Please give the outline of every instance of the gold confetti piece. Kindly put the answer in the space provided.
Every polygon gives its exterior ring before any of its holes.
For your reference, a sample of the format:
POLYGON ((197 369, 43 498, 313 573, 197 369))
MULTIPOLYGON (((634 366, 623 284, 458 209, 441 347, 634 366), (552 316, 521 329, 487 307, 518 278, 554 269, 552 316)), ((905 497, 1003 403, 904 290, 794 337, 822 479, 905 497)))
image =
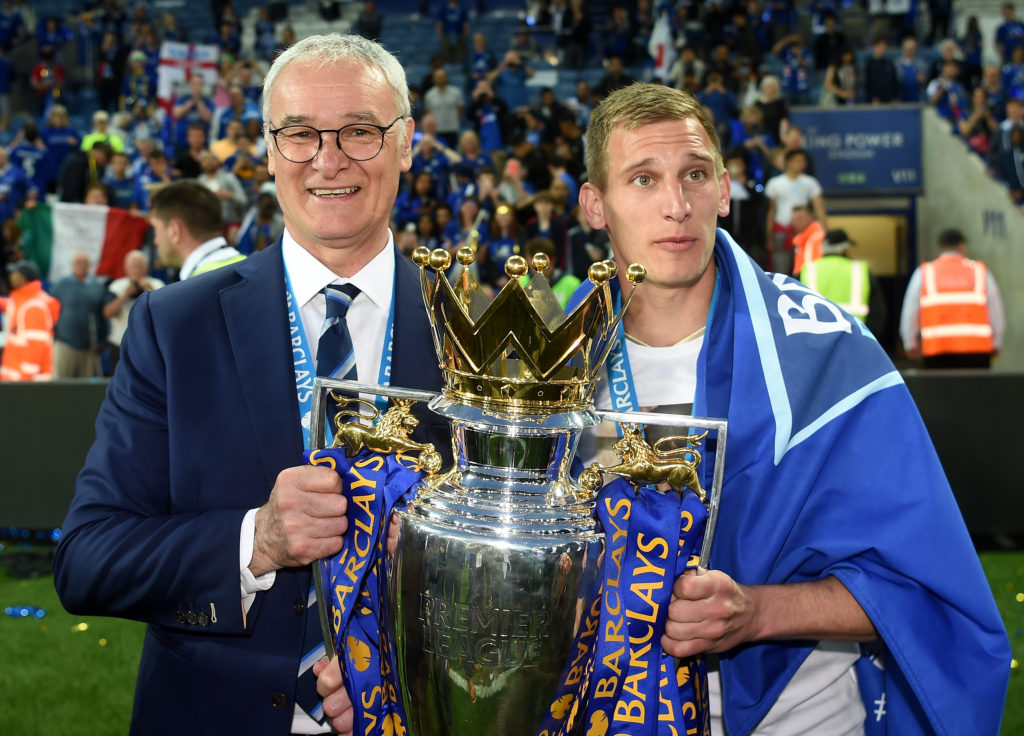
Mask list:
POLYGON ((1019 666, 1019 663, 1017 659, 1011 659, 1011 661, 1010 666, 1011 670, 1017 670, 1019 666))
POLYGON ((1012 582, 1008 582, 1005 587, 1007 591, 1012 591, 1014 586, 1012 582))
POLYGON ((71 631, 76 632, 80 632, 88 630, 88 623, 82 622, 71 627, 71 631))
POLYGON ((1015 597, 1016 601, 1019 602, 1024 602, 1024 593, 1018 593, 1015 597))
POLYGON ((108 644, 107 639, 103 638, 100 638, 98 642, 99 646, 104 647, 108 644))

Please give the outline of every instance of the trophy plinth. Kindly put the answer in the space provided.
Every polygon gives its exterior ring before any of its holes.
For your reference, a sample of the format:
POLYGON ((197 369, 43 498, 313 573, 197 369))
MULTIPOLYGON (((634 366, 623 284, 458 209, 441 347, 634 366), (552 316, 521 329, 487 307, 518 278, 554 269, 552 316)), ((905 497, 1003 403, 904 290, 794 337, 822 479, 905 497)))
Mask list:
MULTIPOLYGON (((445 413, 451 421, 456 467, 436 482, 424 482, 406 509, 398 513, 398 538, 388 580, 388 614, 395 634, 397 667, 410 734, 425 736, 459 733, 533 736, 548 711, 569 655, 586 594, 592 590, 604 541, 593 519, 593 503, 566 474, 580 431, 562 426, 528 428, 489 419, 479 412, 449 404, 445 413)), ((556 417, 593 424, 598 420, 592 416, 556 417)))

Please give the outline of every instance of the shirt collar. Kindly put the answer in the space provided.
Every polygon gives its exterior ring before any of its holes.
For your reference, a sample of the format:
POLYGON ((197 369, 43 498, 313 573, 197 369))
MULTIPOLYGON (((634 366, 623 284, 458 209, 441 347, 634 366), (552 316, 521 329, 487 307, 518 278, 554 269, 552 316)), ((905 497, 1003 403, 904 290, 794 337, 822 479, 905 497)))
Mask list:
POLYGON ((186 257, 179 271, 179 279, 183 281, 187 279, 206 256, 227 245, 225 238, 221 236, 218 236, 202 243, 186 257))
POLYGON ((389 228, 387 242, 380 252, 358 272, 351 277, 339 277, 298 243, 286 229, 282 236, 283 258, 296 300, 302 308, 327 285, 353 283, 378 309, 389 311, 393 295, 395 268, 393 236, 389 228))

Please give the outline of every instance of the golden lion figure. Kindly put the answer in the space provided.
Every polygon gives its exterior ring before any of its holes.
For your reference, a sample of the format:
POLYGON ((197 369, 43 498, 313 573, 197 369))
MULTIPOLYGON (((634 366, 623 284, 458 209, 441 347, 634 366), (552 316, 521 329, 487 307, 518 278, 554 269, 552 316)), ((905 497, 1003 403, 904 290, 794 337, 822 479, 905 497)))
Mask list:
POLYGON ((601 486, 601 472, 621 476, 637 486, 666 482, 671 486, 681 491, 686 487, 691 488, 703 503, 707 494, 700 484, 697 469, 701 461, 701 454, 695 449, 708 434, 707 430, 700 434, 666 437, 655 442, 653 447, 646 442, 639 425, 623 425, 623 435, 611 448, 622 461, 616 465, 607 467, 595 462, 580 474, 579 482, 587 491, 596 492, 601 486), (661 450, 660 445, 671 440, 684 440, 689 446, 668 450, 661 450), (683 455, 678 460, 672 456, 683 455))
POLYGON ((412 401, 394 398, 392 406, 382 415, 371 403, 364 400, 335 394, 332 390, 330 394, 340 409, 334 418, 335 434, 331 448, 345 447, 347 455, 351 457, 364 448, 383 454, 416 454, 418 464, 430 475, 441 469, 442 458, 433 445, 414 441, 408 437, 420 421, 411 413, 412 401), (370 427, 355 421, 347 421, 348 418, 361 418, 358 409, 346 409, 352 404, 362 404, 370 407, 373 413, 371 420, 380 419, 374 426, 370 427))

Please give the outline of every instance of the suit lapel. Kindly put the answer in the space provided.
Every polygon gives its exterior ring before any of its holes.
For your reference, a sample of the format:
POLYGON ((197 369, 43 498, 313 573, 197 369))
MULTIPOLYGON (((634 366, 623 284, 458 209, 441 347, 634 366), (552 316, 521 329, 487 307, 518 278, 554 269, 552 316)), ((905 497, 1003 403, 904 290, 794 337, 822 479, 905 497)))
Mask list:
POLYGON ((396 260, 394 349, 391 384, 400 387, 439 391, 441 387, 441 378, 436 354, 421 290, 419 270, 395 248, 396 260))
POLYGON ((271 486, 281 469, 296 465, 301 461, 302 443, 291 353, 287 348, 289 335, 283 263, 279 241, 265 251, 252 256, 236 269, 242 280, 221 290, 221 303, 229 341, 261 459, 271 486))

